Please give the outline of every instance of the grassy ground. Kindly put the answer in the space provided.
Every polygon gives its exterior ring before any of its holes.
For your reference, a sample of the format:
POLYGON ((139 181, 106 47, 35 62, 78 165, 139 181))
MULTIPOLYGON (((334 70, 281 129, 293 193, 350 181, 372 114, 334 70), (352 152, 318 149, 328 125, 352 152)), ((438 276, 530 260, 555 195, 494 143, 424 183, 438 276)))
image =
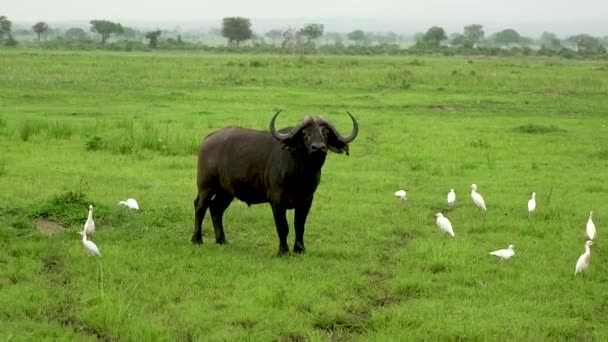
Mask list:
POLYGON ((37 52, 1 51, 0 62, 0 340, 24 338, 134 340, 293 340, 470 340, 606 340, 608 336, 608 273, 605 237, 608 152, 608 64, 595 62, 575 62, 550 59, 322 57, 37 52), (324 113, 344 135, 351 130, 347 109, 360 121, 360 136, 351 145, 351 156, 331 155, 324 166, 322 179, 306 226, 307 255, 277 258, 278 241, 268 205, 248 207, 235 201, 225 214, 227 246, 214 245, 210 217, 205 217, 203 247, 191 245, 197 143, 215 128, 233 124, 264 129, 276 108, 283 108, 278 126, 291 125, 308 113, 324 113), (583 277, 574 277, 575 261, 584 250, 584 226, 591 209, 598 229, 590 267, 583 277), (103 254, 99 260, 85 255, 78 233, 86 219, 88 204, 94 204, 97 230, 93 238, 103 254), (452 221, 456 236, 452 239, 435 228, 434 213, 441 211, 452 221), (476 183, 489 208, 485 215, 475 209, 469 196, 469 184, 476 183), (515 243, 516 257, 502 263, 487 253, 515 243), (131 213, 116 203, 129 197, 138 199, 142 210, 131 213), (530 218, 525 205, 532 191, 537 193, 538 211, 530 218), (455 209, 447 210, 445 197, 451 187, 458 193, 455 209), (41 233, 38 229, 56 222, 65 228, 55 233, 41 233), (407 202, 395 200, 393 192, 402 188, 408 191, 407 202))

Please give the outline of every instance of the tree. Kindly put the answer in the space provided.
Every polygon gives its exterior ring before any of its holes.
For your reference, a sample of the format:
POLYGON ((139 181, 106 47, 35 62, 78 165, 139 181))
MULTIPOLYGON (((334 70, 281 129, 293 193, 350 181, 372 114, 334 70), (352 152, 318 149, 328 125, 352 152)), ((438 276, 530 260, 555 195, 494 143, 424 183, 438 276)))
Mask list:
POLYGON ((236 42, 237 48, 241 42, 252 38, 253 33, 251 29, 251 24, 249 18, 239 17, 225 17, 223 19, 221 32, 222 36, 228 39, 229 43, 236 42))
POLYGON ((474 44, 478 44, 484 37, 484 35, 483 26, 478 24, 472 24, 464 27, 464 35, 468 40, 474 44))
POLYGON ((522 46, 527 47, 533 46, 535 43, 534 39, 530 37, 522 36, 521 35, 518 43, 522 46))
POLYGON ((134 28, 123 26, 123 30, 119 33, 120 36, 125 38, 129 40, 134 40, 142 37, 142 35, 140 31, 134 28))
POLYGON ((505 44, 508 49, 510 43, 515 43, 519 42, 520 38, 520 36, 518 32, 512 29, 506 29, 504 30, 496 33, 494 37, 494 41, 499 44, 505 44))
POLYGON ((87 34, 86 31, 81 28, 72 27, 65 31, 64 36, 66 39, 75 40, 83 40, 87 38, 87 34))
POLYGON ((473 48, 474 44, 466 35, 458 33, 455 33, 450 36, 450 40, 449 40, 451 45, 460 47, 469 48, 473 48))
POLYGON ((359 44, 365 41, 366 39, 366 35, 364 31, 360 30, 355 30, 347 34, 347 38, 350 40, 355 41, 356 44, 359 44))
POLYGON ((91 26, 90 31, 101 34, 101 45, 105 44, 105 43, 112 33, 123 33, 123 28, 121 24, 105 20, 91 20, 90 22, 91 26))
POLYGON ((290 42, 296 39, 297 34, 294 28, 288 28, 282 31, 282 38, 283 40, 281 46, 283 48, 290 42))
POLYGON ((417 45, 432 48, 438 48, 441 42, 446 40, 447 37, 443 28, 435 26, 433 26, 417 41, 417 45))
POLYGON ((145 38, 149 40, 149 47, 152 48, 156 48, 158 44, 158 40, 161 35, 161 31, 157 29, 156 31, 152 31, 148 32, 145 34, 145 38))
POLYGON ((10 20, 8 20, 6 16, 0 16, 0 41, 2 41, 6 38, 11 37, 11 28, 12 24, 10 20))
POLYGON ((41 35, 49 30, 49 25, 44 22, 39 22, 32 26, 33 31, 37 34, 37 38, 40 43, 40 37, 41 35))
POLYGON ((367 33, 366 36, 366 40, 371 41, 376 41, 380 43, 393 43, 397 42, 398 38, 397 34, 393 32, 386 32, 382 33, 367 33))
POLYGON ((549 32, 543 32, 541 35, 540 40, 539 40, 541 45, 546 49, 554 50, 558 50, 562 48, 561 43, 559 39, 556 34, 549 32))
POLYGON ((577 50, 581 53, 587 53, 591 54, 604 53, 606 52, 606 48, 601 44, 599 39, 586 34, 581 34, 574 36, 570 37, 566 40, 574 42, 577 50))
POLYGON ((279 29, 273 29, 267 32, 266 32, 264 36, 272 40, 273 41, 280 41, 283 37, 283 32, 279 29))
POLYGON ((298 31, 298 35, 299 34, 303 36, 307 39, 305 43, 304 44, 305 46, 309 45, 311 41, 320 37, 323 35, 324 28, 324 24, 310 24, 306 25, 298 31))

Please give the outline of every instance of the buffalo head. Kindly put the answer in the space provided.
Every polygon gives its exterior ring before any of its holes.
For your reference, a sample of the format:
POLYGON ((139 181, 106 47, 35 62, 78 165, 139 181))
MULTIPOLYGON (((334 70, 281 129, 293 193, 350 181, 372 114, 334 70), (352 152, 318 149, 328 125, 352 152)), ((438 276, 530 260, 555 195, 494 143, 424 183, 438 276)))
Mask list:
POLYGON ((275 119, 281 111, 280 109, 272 118, 270 122, 270 132, 272 136, 283 144, 283 148, 291 150, 305 152, 309 154, 326 154, 328 149, 333 152, 349 154, 349 150, 348 143, 352 142, 356 137, 358 133, 358 123, 351 113, 347 112, 353 123, 353 129, 350 135, 345 137, 339 134, 334 126, 329 121, 322 117, 314 117, 308 116, 304 119, 287 133, 281 133, 276 130, 275 125, 275 119))

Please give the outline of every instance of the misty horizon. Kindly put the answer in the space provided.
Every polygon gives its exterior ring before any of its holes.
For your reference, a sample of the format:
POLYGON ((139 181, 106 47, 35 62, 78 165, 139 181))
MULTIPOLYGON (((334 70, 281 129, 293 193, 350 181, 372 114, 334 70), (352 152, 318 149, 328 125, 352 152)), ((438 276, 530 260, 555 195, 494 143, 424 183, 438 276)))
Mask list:
POLYGON ((598 36, 608 36, 608 21, 603 17, 608 11, 608 1, 588 0, 584 5, 562 0, 538 0, 534 2, 515 0, 508 2, 493 2, 477 0, 463 0, 456 2, 441 0, 416 0, 405 3, 395 0, 378 0, 371 2, 357 0, 328 2, 316 0, 286 4, 277 0, 261 0, 254 3, 240 0, 225 1, 210 5, 194 0, 175 0, 171 2, 151 3, 140 0, 125 1, 107 0, 103 2, 60 0, 45 3, 35 0, 20 0, 0 6, 0 15, 5 15, 17 26, 43 21, 52 26, 88 26, 89 20, 102 19, 118 22, 126 26, 142 28, 157 28, 170 29, 176 26, 189 29, 220 27, 222 17, 239 16, 250 18, 253 31, 264 32, 271 29, 315 23, 325 24, 325 32, 348 32, 359 29, 366 31, 381 32, 391 31, 402 34, 412 34, 425 31, 432 26, 441 26, 448 32, 462 32, 464 26, 471 24, 482 24, 487 35, 510 27, 526 36, 538 36, 545 31, 564 36, 586 33, 598 36))
MULTIPOLYGON (((462 32, 465 25, 473 24, 482 24, 487 35, 509 28, 514 29, 524 36, 538 37, 544 32, 552 32, 564 38, 570 36, 583 33, 594 35, 599 37, 608 36, 608 32, 599 26, 604 24, 589 21, 579 22, 556 23, 526 22, 470 22, 411 20, 406 20, 399 18, 380 18, 342 17, 308 18, 297 17, 287 18, 256 18, 250 17, 253 31, 261 33, 274 29, 290 27, 298 27, 311 23, 319 23, 324 24, 325 32, 350 32, 358 29, 371 32, 394 32, 399 34, 410 35, 425 31, 432 26, 439 26, 445 29, 447 33, 462 32)), ((96 17, 88 19, 72 20, 58 20, 54 21, 41 19, 34 21, 17 21, 9 17, 15 28, 30 28, 35 22, 43 21, 55 28, 63 28, 76 27, 89 28, 89 20, 100 19, 110 20, 118 22, 125 26, 141 29, 174 29, 178 27, 183 31, 196 30, 207 30, 221 27, 222 18, 204 18, 196 20, 121 20, 96 17)))

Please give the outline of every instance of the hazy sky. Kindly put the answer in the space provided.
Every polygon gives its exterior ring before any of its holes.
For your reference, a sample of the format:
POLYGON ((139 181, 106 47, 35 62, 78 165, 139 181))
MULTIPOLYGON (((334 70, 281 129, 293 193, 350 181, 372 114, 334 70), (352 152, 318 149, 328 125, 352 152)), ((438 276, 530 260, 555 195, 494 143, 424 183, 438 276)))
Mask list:
POLYGON ((491 24, 513 24, 514 28, 521 23, 525 24, 552 25, 581 26, 581 30, 591 30, 601 35, 608 35, 608 0, 510 0, 506 1, 474 0, 451 1, 447 0, 343 0, 338 1, 324 0, 302 0, 296 1, 274 0, 221 0, 217 1, 191 0, 168 0, 162 1, 142 0, 2 0, 0 6, 0 15, 5 15, 14 22, 25 21, 52 21, 106 19, 124 22, 133 21, 156 21, 171 22, 215 19, 219 22, 223 16, 245 16, 251 18, 254 25, 256 19, 323 18, 331 17, 388 18, 405 22, 430 23, 446 26, 472 23, 491 24))

